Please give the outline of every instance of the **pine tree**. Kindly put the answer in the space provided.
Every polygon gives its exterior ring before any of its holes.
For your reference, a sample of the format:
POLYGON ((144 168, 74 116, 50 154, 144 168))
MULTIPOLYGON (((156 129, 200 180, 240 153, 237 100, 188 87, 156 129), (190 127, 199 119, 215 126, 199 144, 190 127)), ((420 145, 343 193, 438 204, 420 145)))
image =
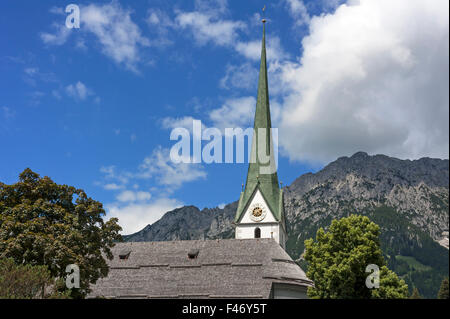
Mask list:
POLYGON ((440 289, 437 296, 438 299, 449 299, 449 280, 448 278, 444 278, 442 281, 440 289))
POLYGON ((422 297, 419 292, 417 288, 414 288, 411 297, 410 295, 410 299, 422 299, 422 297))

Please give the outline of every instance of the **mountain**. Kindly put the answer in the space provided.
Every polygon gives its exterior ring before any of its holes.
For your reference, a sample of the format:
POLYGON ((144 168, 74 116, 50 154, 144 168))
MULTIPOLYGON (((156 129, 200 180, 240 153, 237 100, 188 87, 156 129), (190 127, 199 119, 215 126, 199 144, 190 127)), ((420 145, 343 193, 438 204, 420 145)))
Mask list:
MULTIPOLYGON (((314 174, 310 173, 302 175, 285 188, 285 208, 288 236, 287 251, 303 268, 307 267, 301 256, 304 250, 304 240, 314 236, 319 227, 328 227, 332 220, 354 213, 367 215, 381 227, 381 245, 389 266, 393 270, 407 282, 411 290, 417 286, 421 295, 432 299, 436 296, 441 280, 449 275, 448 229, 449 225, 449 160, 422 158, 418 160, 402 160, 382 155, 370 156, 363 152, 359 152, 350 157, 341 157, 314 174)), ((132 235, 124 236, 126 241, 153 241, 228 238, 235 236, 232 222, 238 205, 236 201, 222 208, 202 209, 192 206, 187 206, 168 212, 157 222, 132 235)))

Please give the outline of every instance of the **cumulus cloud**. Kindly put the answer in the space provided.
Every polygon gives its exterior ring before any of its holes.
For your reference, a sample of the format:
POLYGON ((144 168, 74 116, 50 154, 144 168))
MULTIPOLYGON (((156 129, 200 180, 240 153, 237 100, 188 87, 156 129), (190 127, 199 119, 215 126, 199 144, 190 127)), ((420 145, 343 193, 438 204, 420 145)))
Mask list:
POLYGON ((131 11, 126 9, 122 8, 118 2, 114 1, 109 4, 99 5, 92 4, 81 8, 82 22, 82 28, 92 33, 96 36, 102 47, 102 52, 116 62, 125 65, 129 70, 137 71, 136 65, 140 61, 139 46, 149 46, 150 43, 148 39, 142 36, 140 28, 131 20, 131 11))
MULTIPOLYGON (((268 62, 276 61, 281 60, 287 59, 289 56, 284 50, 281 45, 280 39, 276 36, 268 36, 266 40, 266 58, 268 62)), ((235 46, 236 51, 241 54, 249 60, 258 61, 261 59, 261 39, 247 42, 238 42, 235 46)))
POLYGON ((175 199, 165 198, 160 198, 154 201, 140 202, 135 203, 135 202, 123 204, 124 203, 113 203, 105 205, 108 218, 115 217, 119 218, 119 224, 123 229, 121 234, 131 234, 143 229, 147 224, 152 224, 158 220, 167 212, 182 206, 181 202, 175 199))
POLYGON ((134 191, 126 190, 117 195, 117 200, 121 202, 128 202, 145 201, 150 199, 152 195, 148 192, 140 191, 134 191))
POLYGON ((58 15, 65 15, 65 12, 63 8, 61 7, 54 6, 49 9, 49 11, 50 13, 58 15))
MULTIPOLYGON (((201 164, 192 163, 192 157, 181 163, 177 163, 173 162, 170 156, 170 149, 159 146, 153 150, 152 154, 145 158, 135 171, 118 171, 114 165, 100 167, 100 172, 104 174, 104 180, 107 181, 103 187, 108 190, 119 190, 124 188, 135 181, 152 180, 160 186, 159 191, 159 197, 163 194, 168 194, 179 188, 185 183, 206 178, 207 174, 204 168, 201 164)), ((132 201, 149 199, 150 194, 145 192, 138 192, 125 190, 116 197, 120 201, 132 201)), ((134 189, 139 187, 136 183, 134 189)))
POLYGON ((163 11, 159 9, 152 8, 147 11, 147 17, 146 21, 149 27, 150 31, 156 34, 156 37, 152 38, 151 43, 160 47, 163 47, 172 44, 173 42, 170 38, 169 33, 171 29, 176 28, 175 22, 170 18, 168 14, 163 11))
POLYGON ((42 41, 46 44, 51 45, 61 45, 65 43, 70 35, 71 35, 72 29, 67 28, 63 22, 59 23, 55 23, 51 26, 56 30, 52 33, 44 32, 40 33, 40 37, 42 41))
POLYGON ((132 178, 132 174, 128 172, 119 172, 116 167, 117 166, 111 165, 109 166, 103 166, 100 168, 100 172, 103 173, 106 179, 112 181, 117 181, 121 184, 118 185, 121 187, 129 182, 129 179, 132 178))
POLYGON ((195 0, 194 5, 195 9, 198 11, 204 12, 214 17, 218 17, 219 15, 223 15, 227 13, 228 13, 228 1, 226 0, 195 0))
MULTIPOLYGON (((85 6, 80 6, 81 25, 78 31, 82 33, 78 36, 89 34, 94 35, 100 44, 101 52, 117 63, 122 65, 128 69, 138 73, 137 65, 141 61, 140 48, 145 47, 150 45, 150 41, 143 35, 138 25, 134 23, 131 17, 131 11, 124 8, 120 5, 118 1, 114 1, 102 5, 92 4, 85 6)), ((54 45, 61 45, 65 43, 73 30, 66 27, 64 21, 59 22, 52 25, 57 30, 53 33, 48 33, 44 32, 40 34, 42 41, 47 44, 54 45)), ((76 46, 80 48, 86 49, 86 45, 84 39, 77 39, 76 46)), ((56 13, 57 9, 52 8, 51 11, 56 13)))
POLYGON ((159 184, 165 186, 168 193, 182 186, 184 183, 206 178, 207 174, 202 165, 201 164, 185 163, 174 163, 170 157, 170 150, 162 147, 157 147, 151 155, 145 158, 139 168, 139 172, 136 177, 143 178, 156 178, 159 184))
POLYGON ((215 20, 212 16, 200 11, 196 11, 192 12, 179 12, 176 17, 177 24, 182 28, 189 28, 192 32, 194 38, 198 44, 203 45, 212 42, 217 45, 231 45, 237 37, 237 31, 244 28, 245 24, 241 21, 223 20, 215 20))
POLYGON ((225 75, 220 81, 220 87, 226 89, 234 88, 249 89, 255 89, 257 85, 257 79, 258 73, 256 67, 249 63, 244 63, 240 65, 226 65, 226 71, 225 75))
POLYGON ((221 129, 226 128, 235 128, 239 127, 244 129, 248 127, 253 127, 252 122, 254 116, 256 104, 256 100, 252 95, 247 97, 242 97, 238 98, 228 99, 220 108, 212 110, 209 114, 209 118, 213 124, 213 126, 221 129))
POLYGON ((299 0, 286 0, 286 5, 288 6, 289 12, 295 19, 296 23, 295 23, 297 26, 305 24, 309 24, 310 20, 310 17, 307 9, 303 1, 299 0))
POLYGON ((280 128, 280 142, 286 155, 295 160, 320 161, 324 162, 362 150, 372 153, 382 153, 403 158, 418 158, 424 156, 448 158, 449 150, 449 54, 449 28, 448 1, 436 0, 429 1, 407 0, 392 1, 384 0, 363 0, 339 6, 334 13, 311 18, 310 35, 303 39, 303 54, 299 63, 286 63, 279 65, 277 78, 289 93, 284 96, 280 128))
MULTIPOLYGON (((161 124, 164 129, 184 128, 192 132, 193 128, 193 121, 199 119, 194 118, 191 116, 186 116, 182 117, 175 117, 177 118, 172 117, 168 117, 164 118, 161 120, 161 124)), ((202 130, 204 128, 203 124, 202 126, 202 130)))
POLYGON ((123 185, 119 185, 115 183, 110 183, 106 184, 102 187, 106 190, 119 190, 124 188, 124 186, 123 185))
POLYGON ((77 83, 68 85, 65 89, 67 94, 71 97, 81 100, 85 100, 88 96, 93 94, 91 90, 86 87, 82 82, 78 81, 77 83))

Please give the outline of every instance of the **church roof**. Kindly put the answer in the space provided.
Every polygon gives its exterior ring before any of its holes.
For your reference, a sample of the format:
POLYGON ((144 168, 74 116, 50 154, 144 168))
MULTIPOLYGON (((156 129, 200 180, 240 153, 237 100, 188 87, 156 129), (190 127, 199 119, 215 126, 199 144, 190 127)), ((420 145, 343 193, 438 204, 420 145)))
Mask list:
POLYGON ((303 271, 273 239, 227 239, 220 240, 167 241, 163 242, 136 242, 118 243, 112 250, 115 259, 108 261, 110 268, 108 276, 97 281, 88 297, 133 298, 269 298, 273 283, 280 283, 308 288, 312 284, 303 271), (126 258, 120 259, 119 255, 124 251, 130 252, 126 258))
POLYGON ((266 135, 264 140, 261 136, 261 141, 265 141, 264 145, 265 149, 264 155, 271 154, 271 163, 274 164, 274 158, 273 143, 270 129, 272 128, 271 124, 268 85, 265 40, 265 22, 263 25, 263 32, 260 69, 258 85, 257 102, 254 121, 254 134, 252 140, 252 152, 256 157, 249 164, 245 189, 241 194, 238 209, 235 218, 235 222, 238 222, 244 212, 257 188, 259 189, 275 217, 278 221, 283 222, 283 197, 279 186, 277 173, 275 166, 272 173, 264 173, 264 168, 268 169, 268 164, 260 161, 258 148, 259 134, 259 129, 266 129, 266 135))

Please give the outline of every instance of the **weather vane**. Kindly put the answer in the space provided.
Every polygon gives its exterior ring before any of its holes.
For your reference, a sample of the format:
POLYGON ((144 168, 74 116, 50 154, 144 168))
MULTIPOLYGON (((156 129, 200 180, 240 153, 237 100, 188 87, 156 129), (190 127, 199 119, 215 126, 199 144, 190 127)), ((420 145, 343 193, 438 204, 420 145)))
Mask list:
POLYGON ((265 16, 265 12, 266 6, 265 4, 262 10, 263 14, 263 17, 262 22, 265 23, 266 21, 265 16))

